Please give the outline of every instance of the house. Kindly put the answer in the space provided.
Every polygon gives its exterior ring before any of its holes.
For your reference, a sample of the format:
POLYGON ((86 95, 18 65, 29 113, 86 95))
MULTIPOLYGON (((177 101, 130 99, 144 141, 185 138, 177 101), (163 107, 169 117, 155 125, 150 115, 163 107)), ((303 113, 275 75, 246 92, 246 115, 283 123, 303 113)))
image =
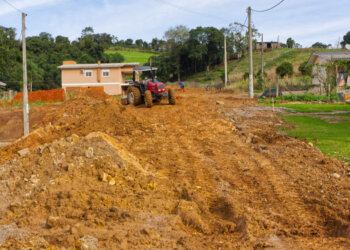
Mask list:
POLYGON ((87 87, 96 87, 100 86, 104 88, 105 93, 111 95, 120 95, 122 92, 121 85, 127 81, 127 77, 132 75, 133 69, 139 65, 139 63, 102 63, 98 62, 97 64, 78 64, 73 61, 64 61, 62 65, 58 67, 61 71, 61 77, 62 87, 66 92, 68 88, 87 87))
MULTIPOLYGON (((336 51, 332 52, 316 52, 312 53, 307 63, 307 66, 312 65, 313 65, 313 67, 312 71, 313 75, 312 84, 314 85, 318 85, 322 84, 323 79, 327 79, 327 74, 326 69, 323 65, 324 65, 332 61, 346 60, 350 60, 350 51, 336 51)), ((342 70, 337 68, 338 81, 337 85, 339 85, 336 87, 343 87, 347 85, 350 86, 350 81, 348 74, 345 74, 348 72, 342 72, 342 70)))
POLYGON ((275 42, 271 41, 272 42, 262 42, 264 43, 258 42, 256 44, 256 50, 261 50, 261 47, 263 43, 263 49, 273 49, 280 48, 280 44, 279 42, 275 42))

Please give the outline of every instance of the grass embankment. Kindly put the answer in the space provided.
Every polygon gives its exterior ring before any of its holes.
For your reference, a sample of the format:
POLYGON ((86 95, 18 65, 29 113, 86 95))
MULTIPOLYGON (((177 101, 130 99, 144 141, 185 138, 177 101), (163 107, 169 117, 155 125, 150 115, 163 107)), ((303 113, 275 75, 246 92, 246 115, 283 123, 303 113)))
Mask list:
POLYGON ((157 56, 158 54, 154 52, 149 51, 133 50, 110 49, 110 50, 105 51, 105 53, 110 54, 116 53, 117 52, 122 55, 125 59, 125 61, 123 62, 130 63, 135 62, 139 62, 141 66, 148 62, 149 58, 152 56, 157 56))
MULTIPOLYGON (((300 74, 298 70, 299 65, 304 62, 308 60, 312 52, 321 51, 329 51, 326 49, 312 49, 308 48, 302 49, 294 49, 282 48, 269 51, 264 53, 265 69, 270 77, 273 77, 275 74, 275 70, 277 66, 284 62, 289 62, 293 64, 294 68, 295 76, 299 76, 300 74)), ((230 61, 228 65, 229 74, 229 78, 230 82, 234 82, 241 81, 244 73, 248 72, 249 66, 248 55, 239 60, 230 61)), ((187 80, 194 81, 205 82, 216 81, 220 81, 220 78, 224 70, 223 65, 220 65, 210 70, 208 74, 206 72, 202 72, 194 75, 187 80)), ((253 51, 254 72, 256 73, 260 70, 261 66, 261 51, 253 51)))
POLYGON ((324 153, 330 156, 335 157, 350 162, 350 114, 335 114, 313 115, 308 115, 309 112, 320 112, 318 113, 337 111, 350 111, 350 105, 334 104, 280 104, 277 106, 293 109, 294 112, 298 112, 305 113, 305 115, 296 116, 294 115, 287 115, 283 116, 287 124, 283 130, 291 136, 297 137, 301 139, 306 139, 311 142, 324 153))

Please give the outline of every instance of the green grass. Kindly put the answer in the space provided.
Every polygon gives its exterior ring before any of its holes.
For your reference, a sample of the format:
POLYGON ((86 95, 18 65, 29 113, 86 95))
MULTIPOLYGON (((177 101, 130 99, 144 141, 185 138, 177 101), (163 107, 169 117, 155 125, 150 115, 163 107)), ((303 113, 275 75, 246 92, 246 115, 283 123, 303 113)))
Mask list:
MULTIPOLYGON (((38 101, 40 102, 30 103, 29 105, 30 107, 41 106, 49 104, 60 104, 63 102, 44 102, 38 101)), ((14 103, 10 105, 6 105, 0 106, 0 108, 6 108, 17 107, 21 107, 23 106, 22 103, 14 103)))
POLYGON ((342 116, 338 122, 334 123, 330 123, 319 118, 308 116, 284 116, 284 118, 288 124, 295 126, 295 129, 283 129, 291 136, 297 137, 301 139, 306 139, 311 142, 317 147, 324 153, 330 156, 334 157, 350 162, 350 116, 342 116))
MULTIPOLYGON (((296 66, 298 66, 303 62, 307 61, 313 52, 320 51, 329 51, 326 49, 312 49, 308 48, 302 49, 294 49, 282 48, 269 51, 264 53, 265 67, 265 71, 271 70, 275 73, 275 68, 279 65, 284 62, 289 62, 296 66)), ((247 73, 249 69, 249 65, 248 56, 246 56, 241 59, 229 62, 228 66, 229 72, 229 79, 234 78, 240 78, 237 76, 242 76, 246 71, 247 73)), ((195 80, 205 82, 216 81, 220 80, 220 77, 223 71, 223 65, 220 65, 211 69, 208 75, 204 72, 201 72, 190 77, 189 80, 195 80)), ((253 51, 254 72, 256 73, 261 67, 261 51, 253 51)), ((237 79, 233 81, 239 81, 242 79, 237 79)), ((296 73, 299 74, 298 70, 296 73)))
POLYGON ((350 113, 350 105, 346 104, 277 104, 279 103, 275 104, 275 107, 283 107, 291 109, 295 112, 307 113, 318 112, 323 112, 342 111, 349 111, 350 113))
POLYGON ((136 51, 128 50, 108 50, 104 52, 108 54, 112 54, 117 52, 123 56, 124 56, 125 60, 124 62, 128 63, 137 62, 141 64, 139 65, 143 65, 148 62, 148 59, 152 56, 157 56, 158 54, 150 52, 145 52, 134 50, 136 51))

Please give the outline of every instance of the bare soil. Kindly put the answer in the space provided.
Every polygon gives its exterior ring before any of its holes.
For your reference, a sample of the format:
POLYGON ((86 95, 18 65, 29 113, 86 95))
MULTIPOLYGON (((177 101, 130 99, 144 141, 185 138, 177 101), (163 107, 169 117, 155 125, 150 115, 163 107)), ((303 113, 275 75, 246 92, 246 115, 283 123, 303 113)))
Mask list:
POLYGON ((254 101, 223 93, 188 90, 184 93, 177 93, 177 105, 172 106, 162 103, 148 109, 144 107, 122 106, 118 100, 104 96, 79 95, 47 111, 44 117, 40 117, 37 127, 30 135, 0 149, 0 246, 4 248, 51 248, 82 248, 82 240, 88 237, 102 249, 134 249, 157 248, 202 249, 265 248, 288 249, 350 249, 350 187, 348 165, 342 161, 327 157, 306 142, 300 141, 278 132, 277 127, 283 124, 280 118, 269 110, 259 108, 254 101))

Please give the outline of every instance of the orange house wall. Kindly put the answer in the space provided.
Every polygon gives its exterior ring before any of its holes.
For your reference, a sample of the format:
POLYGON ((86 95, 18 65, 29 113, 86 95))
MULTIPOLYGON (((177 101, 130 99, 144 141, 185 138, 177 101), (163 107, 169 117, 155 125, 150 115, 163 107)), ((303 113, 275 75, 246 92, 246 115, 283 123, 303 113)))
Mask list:
POLYGON ((85 77, 85 73, 81 73, 81 69, 62 69, 61 74, 62 84, 62 88, 66 90, 67 87, 73 87, 71 86, 64 86, 67 84, 78 84, 80 85, 75 87, 82 87, 103 86, 106 93, 110 95, 119 95, 123 92, 119 83, 125 83, 124 74, 129 74, 133 71, 133 67, 126 67, 122 68, 109 68, 111 69, 105 68, 106 69, 101 68, 99 71, 101 75, 100 79, 102 80, 98 84, 98 69, 85 69, 91 71, 92 71, 92 77, 85 77), (108 77, 103 77, 101 73, 105 70, 109 70, 110 74, 108 77), (106 84, 108 83, 117 83, 115 84, 106 84))

